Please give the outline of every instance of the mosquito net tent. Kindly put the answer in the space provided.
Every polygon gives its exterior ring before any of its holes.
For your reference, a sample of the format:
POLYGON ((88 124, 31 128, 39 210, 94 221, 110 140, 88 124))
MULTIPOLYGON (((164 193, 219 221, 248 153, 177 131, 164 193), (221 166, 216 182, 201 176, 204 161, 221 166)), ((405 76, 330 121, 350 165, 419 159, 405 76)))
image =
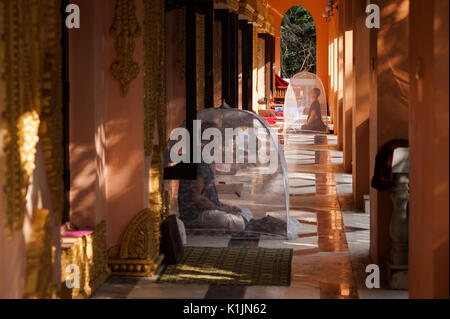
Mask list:
POLYGON ((312 73, 306 72, 300 72, 291 78, 290 80, 285 99, 284 112, 284 129, 285 133, 302 132, 326 132, 328 119, 327 110, 327 103, 326 94, 322 82, 318 76, 312 73))
POLYGON ((289 219, 289 189, 285 159, 277 136, 263 119, 252 112, 222 107, 218 109, 207 109, 199 111, 193 125, 193 138, 185 131, 186 124, 172 131, 164 153, 166 170, 180 167, 182 177, 166 180, 166 189, 170 189, 170 213, 176 213, 185 226, 187 234, 201 235, 232 234, 234 238, 245 237, 258 234, 263 235, 286 237, 294 236, 296 228, 289 219), (190 176, 186 177, 186 171, 190 171, 190 176))

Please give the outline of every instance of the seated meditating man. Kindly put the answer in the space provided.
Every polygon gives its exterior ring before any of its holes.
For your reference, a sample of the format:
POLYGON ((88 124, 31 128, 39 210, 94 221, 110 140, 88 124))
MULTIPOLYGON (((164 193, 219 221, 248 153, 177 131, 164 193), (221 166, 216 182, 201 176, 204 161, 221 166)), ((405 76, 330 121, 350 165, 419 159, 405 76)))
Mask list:
POLYGON ((320 104, 318 100, 321 94, 321 89, 315 88, 310 91, 310 97, 313 101, 309 109, 307 121, 304 125, 301 126, 301 130, 316 131, 326 131, 327 126, 323 123, 322 118, 320 104))
MULTIPOLYGON (((181 180, 179 184, 178 195, 178 202, 180 218, 185 224, 186 228, 199 228, 222 229, 234 231, 244 231, 246 225, 240 207, 230 206, 220 202, 215 184, 214 164, 207 164, 203 162, 197 165, 197 180, 181 180)), ((202 134, 207 128, 216 127, 213 123, 202 122, 202 134)), ((202 148, 206 142, 202 141, 202 148)))

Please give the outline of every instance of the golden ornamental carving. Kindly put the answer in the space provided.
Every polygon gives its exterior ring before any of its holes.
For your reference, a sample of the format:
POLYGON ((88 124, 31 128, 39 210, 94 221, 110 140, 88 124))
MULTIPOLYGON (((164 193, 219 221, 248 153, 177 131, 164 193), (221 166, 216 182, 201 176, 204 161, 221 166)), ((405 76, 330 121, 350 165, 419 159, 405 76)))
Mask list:
POLYGON ((160 233, 159 228, 160 212, 156 217, 150 209, 144 209, 129 224, 119 247, 113 247, 109 252, 109 264, 111 268, 112 274, 118 275, 139 276, 151 276, 159 266, 163 257, 159 253, 160 233))
POLYGON ((165 104, 166 100, 165 87, 165 31, 164 27, 165 21, 164 4, 165 0, 144 0, 145 19, 144 28, 144 130, 144 146, 145 156, 151 156, 153 148, 153 138, 155 130, 155 124, 157 127, 160 146, 165 143, 165 104))
POLYGON ((61 111, 62 100, 60 31, 61 27, 60 0, 26 0, 9 1, 1 0, 0 32, 2 32, 2 49, 4 87, 5 97, 2 117, 3 123, 4 158, 5 184, 3 197, 5 225, 8 237, 11 238, 13 232, 21 229, 23 225, 25 200, 29 180, 34 168, 35 147, 39 138, 43 146, 49 185, 51 191, 53 209, 58 216, 61 207, 62 171, 59 164, 62 160, 62 153, 61 135, 58 131, 63 123, 58 115, 61 111))
POLYGON ((145 259, 150 258, 151 225, 151 213, 147 210, 145 210, 140 213, 132 220, 127 229, 122 239, 120 247, 120 252, 119 257, 123 259, 145 259))
POLYGON ((44 157, 47 181, 50 192, 52 207, 52 211, 55 215, 54 219, 57 226, 61 225, 61 221, 64 202, 64 188, 63 171, 64 167, 63 132, 63 116, 62 112, 63 96, 62 71, 62 48, 61 43, 62 33, 61 28, 62 22, 61 9, 61 0, 41 0, 45 5, 44 23, 48 26, 45 30, 46 43, 45 58, 45 65, 42 74, 41 82, 42 84, 42 102, 41 102, 39 135, 44 157))
POLYGON ((90 297, 95 290, 107 279, 110 274, 110 270, 108 266, 108 258, 106 236, 106 222, 102 220, 95 228, 92 234, 78 238, 74 243, 64 246, 64 239, 61 255, 61 281, 62 285, 61 292, 61 297, 65 299, 82 299, 90 297), (80 267, 80 287, 69 289, 66 285, 67 267, 72 264, 80 267))
POLYGON ((138 37, 141 33, 141 28, 139 25, 136 15, 136 9, 133 0, 117 0, 115 10, 115 16, 113 24, 111 28, 111 35, 116 38, 116 43, 115 47, 117 55, 117 60, 111 66, 112 75, 119 81, 122 94, 126 96, 130 84, 138 75, 140 71, 139 64, 133 61, 135 46, 134 39, 138 37))
POLYGON ((253 18, 256 8, 256 1, 254 0, 240 0, 239 3, 239 13, 247 18, 249 22, 252 22, 253 18))
POLYGON ((53 278, 53 270, 55 259, 55 247, 53 246, 52 231, 50 220, 50 214, 48 210, 34 210, 31 222, 31 236, 27 244, 26 253, 27 254, 26 261, 25 286, 24 293, 24 298, 33 299, 47 299, 56 297, 56 284, 53 278))
POLYGON ((163 172, 163 148, 165 144, 166 138, 165 105, 166 107, 165 80, 165 15, 164 10, 165 4, 165 0, 144 0, 145 14, 144 46, 145 50, 144 73, 144 84, 145 88, 144 107, 144 127, 145 137, 144 141, 145 155, 151 158, 151 171, 150 192, 149 196, 151 212, 151 219, 153 232, 152 253, 155 256, 159 255, 159 243, 161 222, 166 213, 167 203, 164 199, 163 172), (155 131, 155 125, 157 125, 158 139, 158 146, 153 145, 154 142, 153 135, 155 131))
POLYGON ((253 23, 259 27, 262 28, 264 28, 265 24, 265 20, 267 15, 267 6, 265 2, 266 1, 257 0, 256 2, 256 6, 253 19, 253 23))
POLYGON ((239 10, 239 0, 214 0, 214 2, 218 8, 222 8, 222 6, 225 8, 227 8, 233 12, 238 12, 239 10))

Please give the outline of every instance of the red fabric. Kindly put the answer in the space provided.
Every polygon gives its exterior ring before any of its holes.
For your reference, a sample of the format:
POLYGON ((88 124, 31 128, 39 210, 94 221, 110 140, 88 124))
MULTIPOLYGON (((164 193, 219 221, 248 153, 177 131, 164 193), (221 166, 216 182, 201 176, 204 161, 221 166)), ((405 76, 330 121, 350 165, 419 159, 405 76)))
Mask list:
POLYGON ((275 116, 279 117, 283 117, 283 111, 278 111, 274 113, 277 115, 275 116))
POLYGON ((408 147, 409 145, 408 140, 392 140, 383 146, 380 150, 376 156, 375 170, 374 175, 371 182, 371 186, 376 189, 380 191, 384 191, 392 188, 394 180, 393 176, 392 169, 393 154, 395 149, 402 147, 408 147))
POLYGON ((279 88, 287 88, 289 85, 289 83, 282 78, 276 74, 275 75, 276 87, 279 88))
POLYGON ((275 117, 263 117, 263 119, 264 119, 271 125, 276 124, 277 120, 277 118, 275 117))
POLYGON ((65 237, 81 237, 92 234, 95 231, 91 230, 81 230, 79 231, 73 231, 64 233, 60 236, 65 237))

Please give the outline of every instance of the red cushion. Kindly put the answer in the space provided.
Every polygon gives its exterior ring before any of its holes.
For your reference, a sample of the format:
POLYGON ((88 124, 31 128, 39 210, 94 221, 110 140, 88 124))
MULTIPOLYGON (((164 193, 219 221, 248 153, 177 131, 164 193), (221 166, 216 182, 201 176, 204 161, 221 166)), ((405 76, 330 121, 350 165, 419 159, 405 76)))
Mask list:
POLYGON ((275 117, 263 117, 270 125, 275 124, 276 124, 277 120, 277 118, 275 117))
POLYGON ((67 232, 63 234, 62 233, 62 237, 81 237, 92 234, 95 231, 91 230, 78 230, 80 231, 75 231, 67 232))

